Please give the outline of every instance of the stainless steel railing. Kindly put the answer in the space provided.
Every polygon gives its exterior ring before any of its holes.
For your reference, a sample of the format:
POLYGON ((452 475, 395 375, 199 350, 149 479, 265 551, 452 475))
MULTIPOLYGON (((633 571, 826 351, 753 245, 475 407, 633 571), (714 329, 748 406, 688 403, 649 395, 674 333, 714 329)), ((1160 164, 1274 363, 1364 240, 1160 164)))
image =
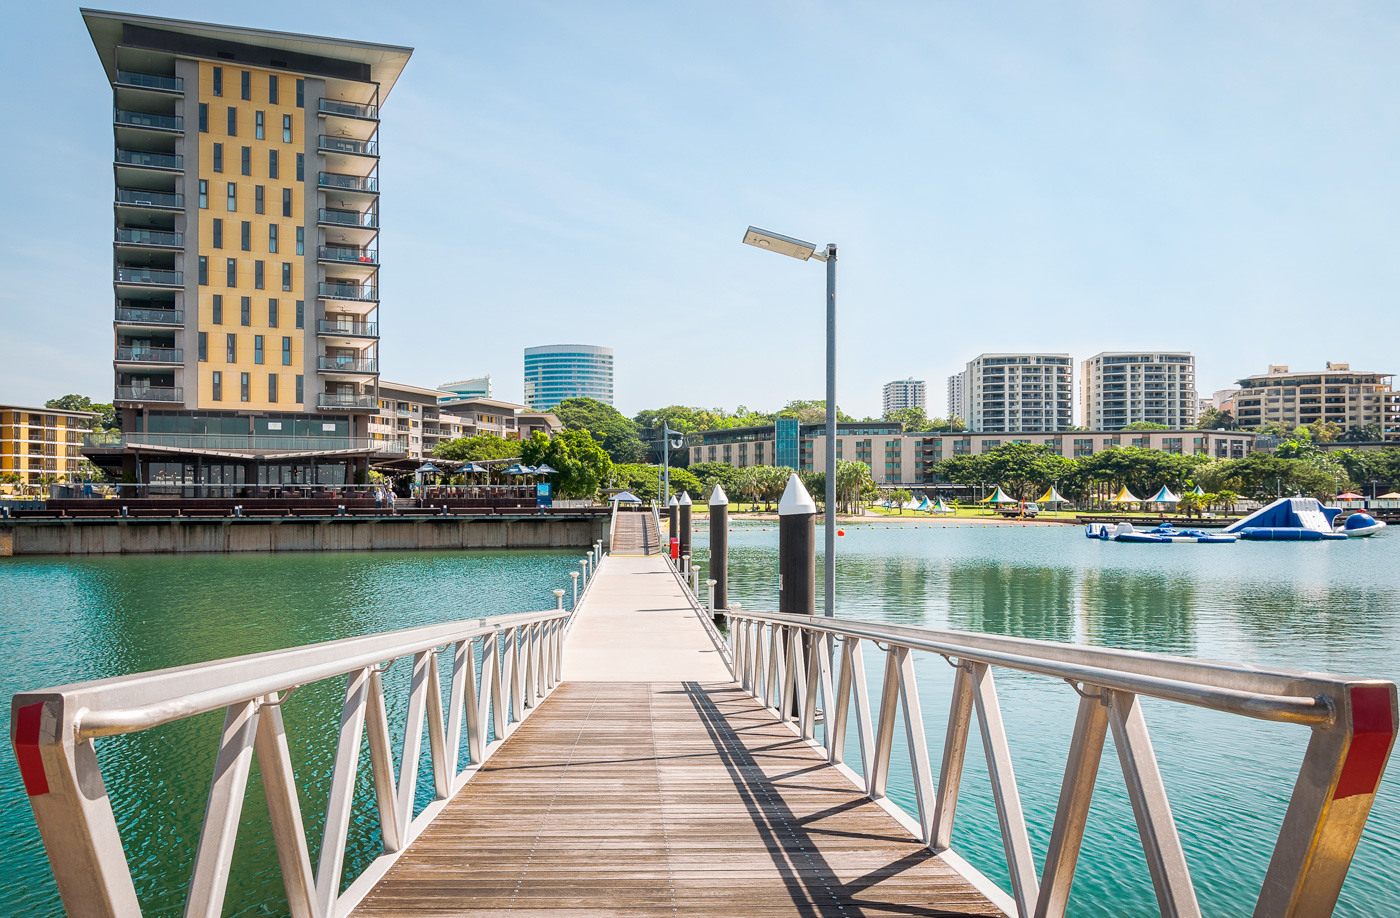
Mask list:
POLYGON ((1148 653, 1095 648, 1008 637, 819 617, 760 613, 729 609, 727 613, 736 682, 814 745, 817 711, 823 712, 822 749, 830 763, 843 765, 850 712, 854 709, 862 772, 847 774, 902 821, 910 831, 968 875, 977 872, 949 850, 973 712, 977 716, 1012 886, 1009 895, 978 875, 975 881, 1008 913, 1028 918, 1064 916, 1107 731, 1111 728, 1162 915, 1200 916, 1199 906, 1139 700, 1143 695, 1255 718, 1309 727, 1312 733, 1254 913, 1257 918, 1296 918, 1331 915, 1398 730, 1395 683, 1231 665, 1148 653), (1043 870, 1036 872, 992 671, 993 667, 1062 679, 1081 697, 1043 870), (955 671, 943 753, 935 786, 913 660, 915 651, 940 655, 955 671), (905 813, 885 799, 896 721, 901 714, 913 776, 916 813, 905 813), (885 662, 877 709, 872 712, 862 646, 879 647, 885 662))

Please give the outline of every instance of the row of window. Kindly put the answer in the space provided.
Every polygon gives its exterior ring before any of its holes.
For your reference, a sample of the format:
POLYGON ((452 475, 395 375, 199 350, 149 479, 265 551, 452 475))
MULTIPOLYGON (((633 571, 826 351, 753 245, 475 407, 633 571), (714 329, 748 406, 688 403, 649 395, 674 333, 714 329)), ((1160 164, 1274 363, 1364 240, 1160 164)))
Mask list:
MULTIPOLYGON (((267 379, 266 402, 277 403, 279 399, 279 374, 269 373, 267 379)), ((211 401, 223 401, 223 372, 213 370, 211 382, 211 401)), ((243 371, 239 376, 239 400, 243 402, 251 402, 251 374, 243 371)), ((299 404, 304 401, 304 376, 295 375, 295 402, 299 404)))
MULTIPOLYGON (((231 212, 238 212, 238 184, 230 181, 226 186, 226 211, 231 212)), ((266 211, 266 185, 254 185, 254 213, 263 215, 266 211)), ((198 185, 198 205, 200 209, 209 209, 210 181, 205 179, 200 179, 198 185)), ((282 188, 282 217, 293 217, 293 194, 291 188, 282 188)), ((298 179, 301 180, 302 166, 299 160, 298 169, 298 179)))
MULTIPOLYGON (((226 112, 226 135, 230 137, 239 137, 239 108, 229 105, 226 112)), ((266 140, 266 113, 260 110, 254 112, 254 139, 266 140)), ((198 128, 200 133, 209 133, 209 104, 201 102, 198 106, 198 128)), ((282 143, 293 143, 293 115, 287 114, 282 116, 282 143)))
MULTIPOLYGON (((233 333, 226 333, 226 363, 233 364, 237 363, 237 354, 238 350, 237 335, 233 333)), ((254 364, 261 365, 265 363, 265 337, 261 335, 254 335, 254 364)), ((198 332, 198 362, 208 362, 208 332, 198 332)), ((292 366, 292 338, 285 335, 282 339, 282 366, 292 366)))
MULTIPOLYGON (((212 69, 211 91, 214 97, 223 97, 223 68, 215 65, 212 69)), ((240 73, 241 98, 245 101, 252 101, 252 74, 245 70, 240 73)), ((274 105, 279 104, 279 76, 271 73, 268 77, 268 103, 274 105)), ((297 108, 304 108, 304 79, 295 79, 295 100, 297 108)))
MULTIPOLYGON (((272 149, 268 151, 267 176, 271 179, 280 179, 280 156, 278 150, 272 149)), ((224 172, 224 143, 214 143, 212 150, 212 172, 221 174, 224 172)), ((252 147, 242 145, 240 153, 240 173, 245 176, 252 176, 252 147)), ((305 153, 296 153, 296 181, 304 181, 305 153)))
MULTIPOLYGON (((237 289, 237 258, 226 258, 225 287, 237 289)), ((293 290, 292 263, 284 261, 281 265, 281 283, 283 291, 289 292, 293 290)), ((200 255, 198 259, 198 282, 200 286, 209 286, 209 257, 200 255)), ((265 262, 261 260, 254 260, 254 289, 265 289, 265 262)))
MULTIPOLYGON (((278 299, 270 298, 267 302, 267 327, 276 328, 280 327, 280 308, 278 299)), ((240 325, 247 327, 252 326, 252 298, 245 296, 240 298, 240 325)), ((216 294, 212 296, 212 324, 219 325, 224 324, 223 307, 223 296, 216 294)), ((304 329, 305 300, 296 300, 295 305, 295 328, 304 329)))
MULTIPOLYGON (((224 249, 224 222, 222 218, 214 218, 212 222, 212 247, 216 249, 224 249)), ((279 254, 280 242, 280 228, 278 224, 268 225, 267 239, 268 253, 279 254)), ((252 251, 252 222, 242 220, 240 230, 240 248, 244 251, 252 251)), ((305 228, 298 225, 295 229, 295 255, 305 255, 305 228)))

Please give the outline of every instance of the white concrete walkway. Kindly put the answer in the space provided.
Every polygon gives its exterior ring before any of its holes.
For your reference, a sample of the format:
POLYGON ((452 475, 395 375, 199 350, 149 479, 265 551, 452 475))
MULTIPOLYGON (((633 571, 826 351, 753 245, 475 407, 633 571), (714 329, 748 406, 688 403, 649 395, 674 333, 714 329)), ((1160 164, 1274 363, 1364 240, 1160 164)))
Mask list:
POLYGON ((672 573, 664 556, 609 556, 602 562, 566 639, 562 673, 564 681, 613 682, 728 682, 732 680, 715 640, 672 573))

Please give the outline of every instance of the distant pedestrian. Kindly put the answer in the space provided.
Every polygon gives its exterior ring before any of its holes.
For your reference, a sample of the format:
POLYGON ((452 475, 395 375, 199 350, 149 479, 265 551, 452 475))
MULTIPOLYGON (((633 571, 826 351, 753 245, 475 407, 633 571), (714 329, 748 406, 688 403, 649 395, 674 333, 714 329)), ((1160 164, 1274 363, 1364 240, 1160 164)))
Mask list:
POLYGON ((392 511, 396 509, 396 494, 392 487, 388 491, 389 506, 392 511))
POLYGON ((377 509, 382 509, 384 499, 383 488, 375 488, 375 501, 377 509))

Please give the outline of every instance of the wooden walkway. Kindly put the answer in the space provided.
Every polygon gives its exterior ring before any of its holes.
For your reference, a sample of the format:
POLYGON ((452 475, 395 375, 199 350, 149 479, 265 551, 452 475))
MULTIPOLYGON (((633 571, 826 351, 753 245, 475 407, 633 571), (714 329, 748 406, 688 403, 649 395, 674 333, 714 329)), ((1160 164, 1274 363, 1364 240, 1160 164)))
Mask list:
POLYGON ((723 916, 938 916, 1003 914, 935 854, 911 838, 892 817, 727 678, 709 679, 719 658, 699 616, 664 602, 664 558, 609 558, 580 610, 565 656, 566 680, 516 730, 352 913, 363 918, 443 918, 447 916, 540 915, 592 918, 666 915, 723 916), (646 649, 630 643, 624 610, 636 625, 656 618, 660 628, 640 628, 645 646, 666 631, 689 656, 671 659, 669 678, 657 678, 633 659, 646 649), (618 648, 612 680, 597 679, 597 658, 585 662, 594 679, 569 677, 569 657, 610 632, 618 648), (575 639, 585 627, 594 630, 588 642, 575 639))

